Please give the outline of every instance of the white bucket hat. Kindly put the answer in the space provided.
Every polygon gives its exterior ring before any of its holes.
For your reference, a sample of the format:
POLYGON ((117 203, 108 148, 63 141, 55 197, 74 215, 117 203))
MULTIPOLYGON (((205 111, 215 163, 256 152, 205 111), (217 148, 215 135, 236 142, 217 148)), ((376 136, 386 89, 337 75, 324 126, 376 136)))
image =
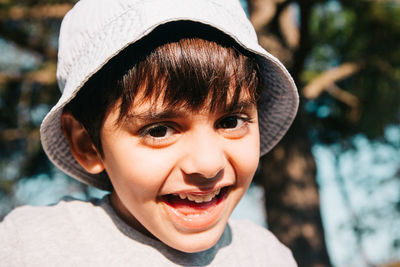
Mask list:
POLYGON ((98 71, 112 58, 125 48, 148 34, 158 26, 175 21, 189 21, 198 22, 212 27, 223 32, 235 40, 237 44, 253 54, 258 62, 264 83, 262 94, 258 108, 261 145, 260 150, 262 156, 266 153, 285 135, 296 114, 298 106, 298 97, 297 90, 292 78, 286 69, 277 59, 262 48, 258 43, 256 34, 238 0, 81 0, 68 13, 63 20, 60 30, 57 77, 62 96, 44 119, 41 126, 41 139, 44 150, 50 159, 56 166, 69 175, 85 183, 104 190, 112 190, 112 186, 106 173, 94 175, 87 172, 78 164, 72 155, 61 128, 61 116, 64 106, 73 99, 79 90, 92 75, 98 71))

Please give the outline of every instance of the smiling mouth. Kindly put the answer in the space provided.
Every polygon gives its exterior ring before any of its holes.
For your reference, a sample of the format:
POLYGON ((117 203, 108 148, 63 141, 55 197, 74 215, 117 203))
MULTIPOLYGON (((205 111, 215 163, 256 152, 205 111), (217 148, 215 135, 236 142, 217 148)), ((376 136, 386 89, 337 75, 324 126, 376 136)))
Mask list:
POLYGON ((224 187, 224 188, 216 190, 207 194, 191 193, 168 194, 163 197, 166 203, 167 204, 179 210, 186 215, 191 212, 184 212, 184 210, 189 211, 187 210, 193 209, 193 213, 197 213, 202 210, 205 210, 219 203, 226 195, 228 191, 229 187, 224 187))
POLYGON ((216 190, 210 193, 201 195, 183 193, 177 194, 173 194, 173 196, 179 196, 179 198, 183 200, 188 199, 189 201, 193 201, 197 203, 205 203, 210 202, 214 198, 219 195, 221 190, 219 189, 216 190))
POLYGON ((165 209, 172 222, 179 228, 185 230, 200 230, 208 228, 217 222, 224 210, 225 204, 225 200, 229 193, 231 187, 227 186, 208 193, 185 193, 169 194, 162 197, 162 201, 165 205, 165 209))

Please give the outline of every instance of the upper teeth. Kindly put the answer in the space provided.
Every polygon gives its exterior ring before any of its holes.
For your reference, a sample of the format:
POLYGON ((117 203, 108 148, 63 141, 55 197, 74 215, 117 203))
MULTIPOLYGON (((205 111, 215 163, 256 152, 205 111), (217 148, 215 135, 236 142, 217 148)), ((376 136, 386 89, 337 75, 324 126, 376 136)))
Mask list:
POLYGON ((220 189, 217 190, 206 195, 197 195, 182 193, 178 194, 174 194, 174 195, 178 195, 181 199, 186 199, 186 198, 197 203, 209 202, 210 201, 217 195, 220 193, 220 189))

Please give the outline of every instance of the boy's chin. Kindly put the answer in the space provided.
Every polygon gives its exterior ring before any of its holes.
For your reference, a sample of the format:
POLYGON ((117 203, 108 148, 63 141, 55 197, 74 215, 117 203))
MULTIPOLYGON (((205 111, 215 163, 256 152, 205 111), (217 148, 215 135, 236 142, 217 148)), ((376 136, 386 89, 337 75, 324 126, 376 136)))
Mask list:
POLYGON ((190 243, 192 244, 186 244, 175 247, 172 247, 175 249, 185 253, 198 253, 212 248, 218 241, 217 239, 214 243, 209 243, 211 242, 207 241, 207 244, 196 244, 190 243))
POLYGON ((172 239, 161 241, 173 248, 182 252, 189 253, 195 253, 205 251, 211 248, 216 244, 217 244, 221 237, 224 231, 226 224, 221 223, 221 225, 217 225, 211 229, 201 232, 197 233, 177 234, 176 238, 172 240, 172 239))

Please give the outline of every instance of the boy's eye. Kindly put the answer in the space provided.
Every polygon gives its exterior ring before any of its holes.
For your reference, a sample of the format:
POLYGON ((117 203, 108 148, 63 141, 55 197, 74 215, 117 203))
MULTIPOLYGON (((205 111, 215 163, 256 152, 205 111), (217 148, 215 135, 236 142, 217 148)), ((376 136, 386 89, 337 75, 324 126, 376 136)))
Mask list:
POLYGON ((232 138, 235 139, 240 138, 244 136, 248 133, 249 129, 249 124, 253 122, 251 118, 250 118, 246 115, 239 114, 237 115, 231 115, 221 118, 217 123, 215 127, 217 128, 222 135, 228 138, 232 138))
POLYGON ((222 129, 233 129, 239 127, 241 127, 244 123, 249 121, 249 119, 248 118, 244 118, 237 115, 233 115, 221 119, 218 123, 217 126, 217 128, 222 129))
POLYGON ((169 124, 160 123, 158 124, 154 124, 143 128, 139 131, 141 138, 141 142, 146 145, 153 147, 163 147, 168 145, 174 142, 174 141, 178 135, 179 131, 176 130, 175 127, 169 125, 169 124))
POLYGON ((225 118, 220 121, 218 127, 219 125, 219 128, 227 129, 231 128, 235 128, 238 124, 238 118, 234 116, 230 116, 230 117, 225 118))
POLYGON ((161 125, 159 125, 152 128, 147 131, 147 134, 153 137, 158 138, 165 137, 168 131, 168 127, 161 125))
POLYGON ((148 127, 143 130, 141 134, 142 136, 146 136, 152 138, 159 138, 157 139, 163 138, 167 138, 172 135, 174 134, 175 130, 171 127, 167 125, 159 124, 157 125, 153 125, 148 127))

